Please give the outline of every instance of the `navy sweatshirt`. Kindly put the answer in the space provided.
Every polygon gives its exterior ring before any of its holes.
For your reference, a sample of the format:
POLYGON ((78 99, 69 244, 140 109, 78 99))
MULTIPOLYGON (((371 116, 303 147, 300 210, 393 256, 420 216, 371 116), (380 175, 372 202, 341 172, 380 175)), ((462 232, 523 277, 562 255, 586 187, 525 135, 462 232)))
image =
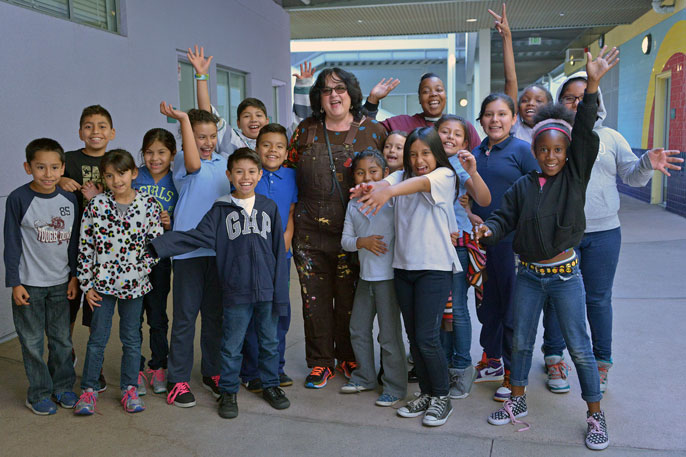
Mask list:
POLYGON ((192 251, 198 248, 214 249, 223 290, 223 304, 227 306, 268 301, 283 315, 289 302, 288 280, 286 256, 281 219, 276 204, 262 195, 256 193, 254 208, 249 216, 243 208, 234 203, 229 195, 219 198, 201 220, 196 228, 185 232, 171 231, 155 239, 151 243, 153 254, 164 258, 192 251))

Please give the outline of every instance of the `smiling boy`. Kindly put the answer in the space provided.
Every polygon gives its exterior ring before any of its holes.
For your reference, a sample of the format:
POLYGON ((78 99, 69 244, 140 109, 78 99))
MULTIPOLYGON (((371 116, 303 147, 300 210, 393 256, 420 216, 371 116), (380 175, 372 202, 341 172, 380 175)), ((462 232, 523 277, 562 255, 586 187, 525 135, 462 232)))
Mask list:
POLYGON ((277 328, 279 316, 288 302, 288 284, 286 258, 282 225, 277 206, 273 201, 254 191, 262 176, 261 161, 255 152, 247 148, 240 148, 228 158, 226 174, 236 190, 217 200, 195 229, 184 232, 169 232, 152 242, 150 249, 161 258, 172 256, 198 248, 215 249, 223 293, 223 316, 220 378, 218 385, 220 393, 218 414, 225 419, 238 416, 237 394, 240 384, 239 374, 242 358, 241 350, 249 322, 254 319, 259 339, 259 374, 263 390, 263 398, 275 409, 287 409, 291 404, 279 386, 278 368, 279 360, 277 328))

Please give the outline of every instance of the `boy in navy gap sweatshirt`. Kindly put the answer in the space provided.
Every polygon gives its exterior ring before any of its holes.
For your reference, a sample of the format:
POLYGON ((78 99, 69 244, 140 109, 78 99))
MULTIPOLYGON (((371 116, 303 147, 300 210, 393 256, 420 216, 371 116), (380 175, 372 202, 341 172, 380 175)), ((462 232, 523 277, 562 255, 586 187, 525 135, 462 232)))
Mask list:
POLYGON ((239 375, 242 358, 241 350, 249 321, 254 317, 259 343, 258 364, 264 399, 275 409, 287 409, 291 404, 279 386, 278 368, 279 362, 277 329, 278 319, 288 303, 288 275, 282 225, 277 206, 273 201, 253 192, 262 175, 261 161, 256 153, 248 148, 240 148, 229 157, 226 174, 235 189, 230 195, 219 198, 195 229, 184 232, 168 232, 151 243, 150 248, 154 255, 164 258, 190 251, 202 247, 216 250, 217 264, 223 287, 224 315, 221 356, 219 415, 224 418, 234 418, 239 414, 236 397, 240 384, 239 375))

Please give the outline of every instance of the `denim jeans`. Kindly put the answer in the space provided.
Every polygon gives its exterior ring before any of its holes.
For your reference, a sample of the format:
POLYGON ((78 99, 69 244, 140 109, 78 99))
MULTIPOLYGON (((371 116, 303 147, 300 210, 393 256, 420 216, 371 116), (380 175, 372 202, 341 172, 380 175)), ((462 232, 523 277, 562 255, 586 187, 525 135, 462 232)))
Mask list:
POLYGON ((29 306, 19 306, 12 300, 13 321, 21 344, 24 365, 29 385, 27 396, 28 401, 33 404, 54 394, 60 394, 67 391, 72 391, 75 380, 75 375, 71 358, 72 343, 70 333, 70 310, 67 295, 67 282, 60 285, 45 287, 24 286, 29 295, 29 306), (45 333, 47 334, 49 355, 47 365, 43 359, 45 333))
POLYGON ((486 279, 483 285, 483 299, 481 304, 476 310, 478 319, 482 325, 480 336, 480 343, 488 358, 503 358, 505 369, 510 369, 512 346, 513 318, 513 301, 516 278, 514 253, 512 247, 512 242, 506 240, 486 248, 486 279))
POLYGON ((588 402, 595 402, 601 399, 598 371, 596 361, 593 355, 585 321, 585 297, 583 280, 578 265, 572 268, 572 273, 547 274, 541 275, 520 264, 515 289, 513 349, 511 367, 511 383, 515 386, 527 386, 539 319, 544 303, 548 300, 558 316, 562 333, 569 348, 569 352, 577 372, 581 388, 581 397, 588 402))
MULTIPOLYGON (((590 327, 593 346, 593 352, 597 360, 612 362, 612 356, 612 289, 619 258, 621 243, 621 229, 617 228, 606 231, 586 233, 576 250, 578 256, 586 294, 586 312, 590 327)), ((555 310, 545 309, 544 314, 544 352, 548 355, 561 355, 566 346, 555 315, 555 310)))
MULTIPOLYGON (((242 381, 247 382, 259 378, 258 361, 259 350, 256 330, 253 317, 248 326, 242 351, 243 358, 240 375, 242 381)), ((287 311, 285 315, 279 315, 277 330, 277 334, 279 341, 278 347, 279 355, 279 374, 284 374, 286 341, 286 335, 289 329, 291 320, 290 301, 287 305, 287 311)), ((287 271, 290 279, 290 259, 289 258, 287 271)), ((290 280, 288 284, 290 289, 290 280)))
MULTIPOLYGON (((99 307, 94 308, 91 323, 91 332, 88 342, 81 384, 82 389, 92 388, 96 391, 99 385, 98 379, 102 368, 104 353, 110 334, 115 305, 117 305, 120 319, 119 326, 119 331, 122 348, 120 387, 124 390, 128 385, 138 386, 138 376, 141 352, 140 317, 142 307, 143 297, 128 300, 118 299, 114 296, 100 293, 102 299, 99 307)), ((89 306, 86 301, 84 306, 89 306)))
POLYGON ((447 362, 440 339, 440 328, 443 312, 450 293, 453 273, 449 271, 417 270, 409 270, 395 269, 395 287, 397 297, 410 343, 410 350, 413 358, 421 392, 433 396, 444 396, 449 394, 449 378, 447 362))
MULTIPOLYGON (((167 337, 168 331, 167 302, 167 298, 170 291, 171 277, 171 259, 161 259, 158 264, 153 267, 149 277, 150 282, 152 286, 152 290, 145 295, 143 299, 143 306, 141 312, 141 336, 142 332, 143 318, 145 313, 149 329, 149 341, 151 353, 151 358, 148 364, 151 369, 167 368, 167 359, 169 351, 169 346, 167 337)), ((141 355, 140 371, 144 371, 145 365, 145 357, 141 355)))
POLYGON ((462 267, 463 271, 453 275, 452 284, 452 311, 453 317, 452 328, 452 332, 448 332, 441 330, 441 340, 449 366, 459 369, 464 369, 471 365, 472 361, 470 353, 471 345, 471 323, 468 306, 468 300, 467 293, 469 288, 469 284, 466 277, 466 273, 469 263, 469 255, 466 247, 456 247, 456 251, 462 267))
POLYGON ((239 304, 225 305, 223 311, 223 334, 221 342, 221 365, 219 387, 221 392, 237 393, 240 385, 239 373, 241 369, 242 359, 242 348, 249 323, 253 318, 257 333, 258 343, 258 359, 259 375, 263 388, 278 386, 279 382, 278 372, 279 360, 277 328, 279 315, 273 306, 272 302, 260 302, 252 304, 239 304))

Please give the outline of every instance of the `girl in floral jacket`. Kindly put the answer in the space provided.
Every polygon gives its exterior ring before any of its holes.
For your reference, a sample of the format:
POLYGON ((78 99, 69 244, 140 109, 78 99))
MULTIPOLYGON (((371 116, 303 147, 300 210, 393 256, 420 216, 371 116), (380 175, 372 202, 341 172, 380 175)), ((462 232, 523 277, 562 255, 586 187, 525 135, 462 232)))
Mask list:
POLYGON ((102 366, 104 350, 109 338, 115 305, 118 301, 120 321, 120 337, 123 348, 120 385, 122 392, 122 406, 129 413, 144 411, 144 405, 137 392, 137 382, 141 353, 140 319, 143 296, 152 289, 147 277, 156 261, 145 250, 146 244, 164 232, 160 222, 160 208, 154 197, 144 192, 137 192, 130 186, 138 172, 133 157, 126 151, 117 149, 109 152, 101 160, 100 171, 109 190, 94 197, 85 209, 82 220, 77 273, 81 288, 85 295, 85 303, 94 310, 81 383, 83 392, 73 411, 78 415, 90 415, 94 413, 97 397, 98 377, 102 366))

